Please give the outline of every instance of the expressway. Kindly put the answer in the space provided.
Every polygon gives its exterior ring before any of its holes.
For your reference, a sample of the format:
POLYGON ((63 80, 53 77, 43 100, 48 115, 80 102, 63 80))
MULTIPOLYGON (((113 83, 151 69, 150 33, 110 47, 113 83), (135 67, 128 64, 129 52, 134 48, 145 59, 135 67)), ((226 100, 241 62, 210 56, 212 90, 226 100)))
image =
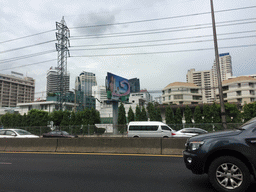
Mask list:
MULTIPOLYGON (((54 192, 58 191, 63 192, 97 191, 112 192, 123 192, 160 191, 189 192, 193 191, 202 192, 215 192, 208 181, 207 175, 195 175, 186 169, 182 157, 168 156, 132 155, 96 154, 74 154, 42 153, 0 153, 0 192, 54 192)), ((248 191, 256 187, 255 181, 248 191)))

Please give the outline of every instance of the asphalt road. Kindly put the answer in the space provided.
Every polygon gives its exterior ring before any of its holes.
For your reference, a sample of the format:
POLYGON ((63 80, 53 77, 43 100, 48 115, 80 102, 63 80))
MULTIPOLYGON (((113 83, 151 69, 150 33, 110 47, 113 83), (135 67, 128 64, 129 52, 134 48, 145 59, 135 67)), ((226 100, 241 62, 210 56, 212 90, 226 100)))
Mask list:
MULTIPOLYGON (((107 155, 93 155, 47 154, 0 153, 0 192, 54 192, 58 191, 62 192, 99 191, 109 192, 144 191, 160 192, 162 191, 185 192, 190 192, 194 191, 199 192, 215 192, 208 181, 207 175, 195 175, 186 169, 182 157, 148 156, 107 155)), ((248 191, 255 189, 256 183, 254 182, 248 191)))

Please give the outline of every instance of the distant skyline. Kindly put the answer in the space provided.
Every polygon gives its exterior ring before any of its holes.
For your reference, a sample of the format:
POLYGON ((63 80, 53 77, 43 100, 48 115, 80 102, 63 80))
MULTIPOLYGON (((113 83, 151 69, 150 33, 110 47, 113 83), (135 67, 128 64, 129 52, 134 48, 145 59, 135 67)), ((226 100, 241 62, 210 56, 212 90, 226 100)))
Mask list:
MULTIPOLYGON (((75 1, 58 0, 54 1, 46 0, 33 1, 29 0, 18 1, 14 0, 2 0, 0 10, 0 23, 1 27, 0 34, 0 74, 11 74, 11 70, 36 79, 35 99, 46 95, 46 82, 47 71, 52 66, 57 68, 57 52, 55 47, 56 39, 56 22, 60 22, 63 16, 71 34, 69 52, 68 65, 67 69, 70 73, 70 91, 75 87, 75 78, 83 71, 90 72, 96 75, 98 85, 105 85, 105 78, 108 72, 115 74, 128 79, 139 78, 141 90, 145 88, 150 91, 161 90, 170 83, 179 81, 186 82, 186 75, 188 70, 193 68, 197 71, 208 70, 212 68, 215 58, 211 24, 210 0, 182 0, 172 1, 162 0, 158 1, 146 0, 137 1, 133 0, 120 1, 108 0, 100 0, 96 1, 80 0, 75 1)), ((256 40, 255 36, 256 26, 256 1, 246 0, 241 1, 227 0, 213 0, 218 39, 219 53, 230 53, 232 60, 233 75, 236 76, 256 74, 255 64, 256 60, 256 40)))

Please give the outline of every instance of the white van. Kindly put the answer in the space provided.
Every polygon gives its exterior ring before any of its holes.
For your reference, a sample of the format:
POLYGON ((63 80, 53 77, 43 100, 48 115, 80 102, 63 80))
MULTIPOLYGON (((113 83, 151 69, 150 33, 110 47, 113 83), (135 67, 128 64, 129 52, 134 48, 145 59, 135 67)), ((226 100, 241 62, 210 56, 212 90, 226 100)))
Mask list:
POLYGON ((133 121, 128 124, 127 132, 127 136, 130 137, 161 137, 165 138, 172 137, 174 132, 169 126, 161 122, 153 121, 133 121))

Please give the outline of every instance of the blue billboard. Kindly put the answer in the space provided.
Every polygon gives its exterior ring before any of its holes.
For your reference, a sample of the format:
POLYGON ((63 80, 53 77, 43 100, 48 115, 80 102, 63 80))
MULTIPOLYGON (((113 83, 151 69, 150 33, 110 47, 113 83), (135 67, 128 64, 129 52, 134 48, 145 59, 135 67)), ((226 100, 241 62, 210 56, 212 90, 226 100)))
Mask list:
POLYGON ((107 74, 106 83, 107 98, 110 99, 115 100, 128 101, 129 99, 130 90, 130 86, 128 81, 129 80, 124 78, 113 74, 108 72, 107 74))

